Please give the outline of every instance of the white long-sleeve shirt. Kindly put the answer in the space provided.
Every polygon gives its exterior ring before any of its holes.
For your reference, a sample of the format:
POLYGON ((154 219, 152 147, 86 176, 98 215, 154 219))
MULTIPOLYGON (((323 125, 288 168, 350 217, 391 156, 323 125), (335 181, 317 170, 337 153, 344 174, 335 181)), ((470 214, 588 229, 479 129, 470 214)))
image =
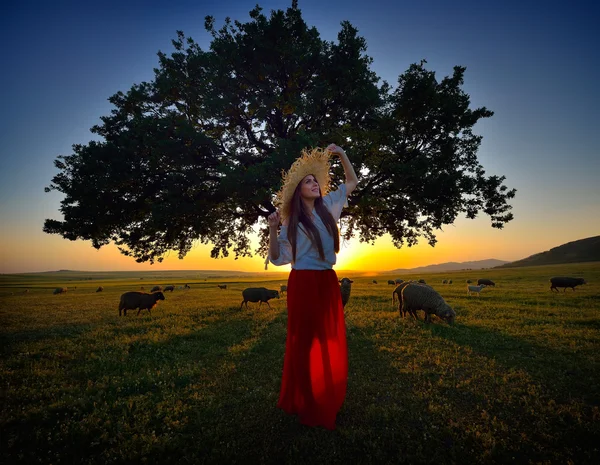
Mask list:
MULTIPOLYGON (((299 223, 298 228, 296 244, 296 261, 292 261, 292 248, 287 236, 287 226, 282 226, 278 238, 280 253, 278 260, 272 259, 269 254, 269 259, 271 263, 277 266, 283 265, 291 263, 293 269, 302 270, 322 270, 331 269, 336 262, 336 254, 334 248, 334 238, 330 235, 318 214, 313 210, 314 223, 319 233, 322 242, 325 260, 322 260, 319 255, 318 250, 312 243, 307 235, 304 231, 303 226, 299 223)), ((345 184, 340 184, 336 190, 331 192, 323 198, 324 204, 331 214, 336 222, 339 220, 343 207, 345 206, 347 197, 345 184)))

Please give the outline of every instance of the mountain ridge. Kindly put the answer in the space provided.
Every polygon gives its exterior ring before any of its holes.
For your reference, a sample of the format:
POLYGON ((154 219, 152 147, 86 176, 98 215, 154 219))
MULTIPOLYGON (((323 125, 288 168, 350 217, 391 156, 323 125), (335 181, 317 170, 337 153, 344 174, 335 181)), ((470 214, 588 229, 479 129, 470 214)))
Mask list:
POLYGON ((447 262, 411 268, 401 268, 390 270, 390 273, 398 273, 409 272, 413 273, 424 272, 440 272, 466 270, 478 270, 486 268, 493 268, 510 262, 505 260, 491 259, 460 262, 447 262))
POLYGON ((561 264, 600 261, 600 235, 565 243, 543 252, 537 253, 523 259, 499 265, 496 268, 508 268, 530 266, 553 265, 561 264))

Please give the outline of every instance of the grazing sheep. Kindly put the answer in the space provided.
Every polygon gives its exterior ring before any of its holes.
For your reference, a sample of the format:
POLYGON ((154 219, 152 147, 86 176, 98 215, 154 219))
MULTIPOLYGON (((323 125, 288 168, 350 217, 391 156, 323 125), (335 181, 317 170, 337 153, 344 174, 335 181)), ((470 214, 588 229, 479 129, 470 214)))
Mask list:
POLYGON ((65 293, 67 293, 67 290, 69 290, 65 287, 59 287, 61 288, 56 288, 53 292, 54 295, 65 293))
POLYGON ((218 288, 223 289, 227 289, 227 284, 223 284, 225 285, 218 285, 217 284, 218 288))
POLYGON ((447 284, 448 282, 445 278, 442 282, 442 284, 447 284))
POLYGON ((242 291, 243 299, 240 308, 240 310, 245 303, 247 309, 248 307, 247 302, 259 302, 260 300, 259 309, 264 301, 271 308, 268 301, 273 298, 280 298, 279 292, 276 290, 270 290, 262 287, 260 288, 247 288, 242 291))
POLYGON ((472 280, 468 279, 466 281, 467 284, 471 284, 472 282, 472 280))
POLYGON ((133 310, 138 309, 137 316, 141 311, 146 308, 151 315, 151 309, 155 307, 159 300, 165 300, 164 294, 160 291, 149 294, 135 291, 132 291, 122 294, 119 305, 119 315, 120 317, 123 311, 123 316, 126 316, 127 310, 133 310))
POLYGON ((280 294, 287 293, 287 285, 280 285, 280 294))
POLYGON ((404 280, 397 278, 399 279, 395 279, 395 284, 400 284, 404 282, 404 280))
POLYGON ((482 284, 478 286, 470 285, 467 286, 467 290, 469 297, 471 294, 472 293, 476 293, 478 296, 479 298, 481 290, 485 287, 486 287, 485 284, 482 284))
POLYGON ((188 285, 190 284, 185 284, 184 287, 184 289, 190 289, 192 288, 188 285))
POLYGON ((574 291, 576 286, 580 285, 587 284, 586 280, 584 278, 564 277, 554 277, 550 279, 551 285, 550 290, 554 292, 555 288, 557 292, 559 292, 558 288, 560 287, 564 288, 564 292, 566 292, 566 288, 569 287, 574 291))
POLYGON ((452 284, 452 280, 450 279, 448 282, 449 286, 450 285, 452 284))
POLYGON ((387 283, 389 285, 394 285, 396 284, 394 280, 388 280, 387 283))
POLYGON ((488 279, 478 279, 478 285, 482 285, 495 287, 495 283, 492 281, 488 279))
POLYGON ((372 284, 378 284, 376 280, 372 280, 372 284))
POLYGON ((162 286, 157 285, 153 287, 150 292, 163 291, 162 286))
POLYGON ((426 281, 423 279, 419 279, 417 282, 421 284, 426 284, 426 281))
POLYGON ((343 307, 345 307, 345 306, 349 300, 351 292, 351 284, 354 282, 348 278, 345 277, 340 280, 339 281, 340 285, 340 289, 343 307))
POLYGON ((175 288, 175 286, 173 285, 167 285, 169 286, 165 286, 164 290, 165 292, 168 291, 173 292, 175 288))
POLYGON ((425 323, 431 323, 431 314, 435 314, 452 326, 456 315, 452 308, 446 303, 439 293, 430 287, 417 284, 408 284, 402 291, 403 310, 404 314, 409 313, 417 320, 416 311, 420 309, 424 310, 425 314, 425 323))
POLYGON ((96 291, 97 292, 101 292, 105 289, 101 286, 99 286, 96 291))

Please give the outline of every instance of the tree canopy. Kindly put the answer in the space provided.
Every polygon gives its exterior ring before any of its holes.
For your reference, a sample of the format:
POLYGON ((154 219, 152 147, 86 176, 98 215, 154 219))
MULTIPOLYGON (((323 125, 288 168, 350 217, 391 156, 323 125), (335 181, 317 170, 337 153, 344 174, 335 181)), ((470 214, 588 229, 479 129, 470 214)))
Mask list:
MULTIPOLYGON (((134 84, 128 92, 119 92, 108 99, 115 107, 92 130, 101 140, 73 146, 73 154, 58 156, 54 163, 59 171, 46 191, 55 190, 64 194, 60 209, 64 220, 45 220, 44 231, 72 240, 90 240, 96 249, 113 241, 123 253, 141 262, 161 261, 168 251, 175 250, 182 259, 197 240, 212 245, 212 258, 227 256, 232 248, 236 257, 253 255, 249 241, 256 226, 261 227, 260 254, 267 250, 266 218, 273 209, 274 194, 280 187, 282 170, 287 170, 304 147, 325 146, 332 142, 345 148, 361 180, 341 218, 342 232, 347 239, 356 235, 362 241, 371 241, 389 232, 396 247, 415 245, 422 237, 435 246, 436 232, 462 214, 471 219, 482 211, 490 217, 493 228, 501 228, 513 218, 509 201, 517 192, 504 186, 505 176, 487 176, 476 155, 482 139, 472 131, 478 120, 494 115, 486 107, 471 109, 469 96, 462 89, 466 67, 456 66, 451 76, 438 80, 424 60, 411 66, 398 77, 397 86, 388 85, 373 72, 366 42, 351 23, 343 21, 336 42, 322 40, 316 28, 307 25, 295 0, 290 8, 265 15, 259 6, 252 9, 248 23, 227 19, 218 30, 213 17, 206 17, 205 27, 212 37, 207 51, 179 30, 170 55, 159 52, 153 81, 134 84)), ((333 182, 343 183, 343 169, 334 159, 333 182)))

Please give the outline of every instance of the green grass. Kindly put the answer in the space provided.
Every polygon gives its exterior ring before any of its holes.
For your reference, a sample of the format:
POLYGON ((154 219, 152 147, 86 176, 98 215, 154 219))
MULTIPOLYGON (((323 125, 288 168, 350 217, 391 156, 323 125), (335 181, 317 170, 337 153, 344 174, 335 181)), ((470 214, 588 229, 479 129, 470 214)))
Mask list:
POLYGON ((254 304, 240 312, 241 290, 249 285, 276 288, 286 281, 275 276, 170 276, 146 278, 108 274, 87 279, 75 274, 13 275, 0 276, 0 434, 0 455, 2 463, 257 463, 594 463, 600 456, 600 262, 546 267, 444 273, 419 276, 354 276, 352 295, 346 310, 349 352, 349 390, 334 431, 307 428, 276 408, 286 336, 285 299, 271 301, 272 309, 254 304), (401 319, 390 301, 393 287, 384 283, 394 277, 427 279, 457 312, 457 324, 451 328, 435 318, 432 325, 401 319), (121 292, 159 284, 181 284, 191 282, 192 290, 170 292, 151 315, 118 317, 117 305, 121 292), (559 294, 549 292, 549 276, 560 275, 584 276, 590 284, 559 294), (465 278, 491 277, 499 286, 483 290, 480 297, 467 297, 465 278), (68 294, 52 296, 52 288, 69 286, 68 294), (228 290, 219 290, 215 284, 227 282, 228 290), (453 279, 454 285, 441 285, 441 279, 453 279), (95 293, 100 284, 106 291, 95 293))

